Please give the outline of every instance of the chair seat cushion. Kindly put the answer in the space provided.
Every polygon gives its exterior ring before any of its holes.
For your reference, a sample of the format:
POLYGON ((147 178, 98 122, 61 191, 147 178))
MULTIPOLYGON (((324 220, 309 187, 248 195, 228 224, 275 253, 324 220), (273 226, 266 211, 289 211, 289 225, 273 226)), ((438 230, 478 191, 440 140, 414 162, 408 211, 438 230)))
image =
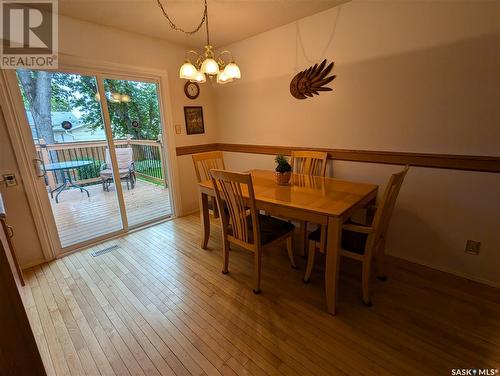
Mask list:
MULTIPOLYGON (((283 236, 293 231, 294 231, 295 227, 292 223, 276 218, 270 216, 259 214, 259 221, 260 231, 261 245, 265 245, 273 241, 278 238, 283 236)), ((251 216, 249 215, 247 218, 248 234, 249 232, 250 242, 253 242, 253 225, 251 216)), ((231 225, 228 232, 231 233, 231 225)))
MULTIPOLYGON (((360 254, 364 254, 365 247, 368 236, 368 234, 346 230, 342 230, 341 248, 344 250, 360 254)), ((321 237, 321 228, 319 228, 308 235, 309 240, 319 242, 321 237)))
MULTIPOLYGON (((113 176, 113 172, 112 169, 105 169, 100 171, 100 177, 103 178, 110 178, 113 176)), ((124 169, 119 169, 120 178, 124 178, 129 176, 130 172, 128 168, 122 168, 124 169)))

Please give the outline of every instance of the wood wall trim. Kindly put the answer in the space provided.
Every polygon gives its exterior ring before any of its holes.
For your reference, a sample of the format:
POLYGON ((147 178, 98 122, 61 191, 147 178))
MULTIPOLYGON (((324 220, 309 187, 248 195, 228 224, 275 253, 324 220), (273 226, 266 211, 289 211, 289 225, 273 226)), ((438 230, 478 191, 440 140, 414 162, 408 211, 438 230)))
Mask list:
POLYGON ((178 156, 194 154, 204 152, 212 151, 216 151, 219 144, 213 143, 209 144, 191 145, 185 146, 181 146, 176 148, 176 155, 178 156))
POLYGON ((422 167, 463 170, 468 171, 476 171, 500 173, 500 157, 490 156, 479 156, 444 154, 418 153, 383 151, 359 150, 316 148, 311 148, 284 146, 217 143, 210 144, 187 146, 177 148, 177 156, 215 150, 230 152, 257 154, 271 154, 269 155, 281 154, 290 155, 291 151, 306 150, 323 151, 328 153, 328 158, 334 160, 354 161, 361 162, 386 164, 407 165, 422 167))

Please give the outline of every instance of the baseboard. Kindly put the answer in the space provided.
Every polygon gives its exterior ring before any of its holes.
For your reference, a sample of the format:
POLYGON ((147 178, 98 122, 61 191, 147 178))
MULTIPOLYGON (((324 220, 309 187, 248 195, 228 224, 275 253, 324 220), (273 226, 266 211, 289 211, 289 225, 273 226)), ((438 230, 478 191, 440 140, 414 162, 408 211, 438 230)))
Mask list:
POLYGON ((458 277, 462 278, 495 288, 500 289, 500 282, 497 282, 481 278, 464 273, 454 270, 446 268, 436 265, 428 263, 424 263, 420 261, 413 258, 403 257, 392 255, 394 254, 386 253, 392 258, 410 262, 417 265, 425 267, 442 272, 458 277))
POLYGON ((29 263, 25 264, 24 264, 20 266, 21 270, 25 270, 36 266, 47 262, 52 260, 48 260, 42 259, 41 260, 33 261, 29 263))
POLYGON ((187 212, 181 212, 183 213, 179 216, 182 217, 183 217, 195 214, 195 213, 199 213, 199 208, 196 208, 187 212))

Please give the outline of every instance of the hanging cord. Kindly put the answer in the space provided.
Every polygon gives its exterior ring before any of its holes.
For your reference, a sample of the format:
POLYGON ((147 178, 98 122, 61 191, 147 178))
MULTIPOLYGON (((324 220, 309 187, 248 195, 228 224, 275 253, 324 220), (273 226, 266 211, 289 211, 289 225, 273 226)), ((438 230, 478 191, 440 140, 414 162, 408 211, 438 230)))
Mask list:
POLYGON ((207 22, 207 40, 208 38, 208 21, 207 2, 208 1, 204 0, 204 7, 203 16, 199 24, 195 29, 191 31, 187 31, 182 28, 177 26, 172 20, 167 13, 160 0, 156 0, 156 1, 164 16, 168 21, 170 25, 171 28, 176 31, 179 31, 187 35, 192 35, 198 32, 202 26, 205 21, 207 22))
POLYGON ((334 25, 331 33, 327 43, 319 58, 317 60, 309 59, 306 53, 300 30, 299 20, 296 21, 296 58, 295 71, 299 71, 298 64, 298 46, 300 45, 303 56, 308 63, 313 64, 319 61, 323 60, 331 44, 335 34, 338 22, 338 21, 342 6, 339 6, 336 16, 334 25))
POLYGON ((207 43, 207 45, 210 45, 209 32, 209 24, 208 11, 207 7, 206 0, 205 1, 205 17, 204 15, 206 29, 207 43))

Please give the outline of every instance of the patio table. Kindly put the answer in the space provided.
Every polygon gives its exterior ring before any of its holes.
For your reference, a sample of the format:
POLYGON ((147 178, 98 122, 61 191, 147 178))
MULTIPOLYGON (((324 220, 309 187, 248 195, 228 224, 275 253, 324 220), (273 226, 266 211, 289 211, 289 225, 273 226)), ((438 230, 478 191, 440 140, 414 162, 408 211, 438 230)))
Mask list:
POLYGON ((63 179, 63 183, 54 189, 50 189, 51 199, 55 191, 56 193, 55 200, 58 204, 58 198, 61 192, 72 187, 79 188, 81 192, 85 191, 88 197, 90 197, 89 191, 81 186, 73 182, 70 169, 77 169, 91 165, 94 162, 86 160, 80 161, 72 161, 51 163, 45 165, 45 171, 61 171, 63 179))

